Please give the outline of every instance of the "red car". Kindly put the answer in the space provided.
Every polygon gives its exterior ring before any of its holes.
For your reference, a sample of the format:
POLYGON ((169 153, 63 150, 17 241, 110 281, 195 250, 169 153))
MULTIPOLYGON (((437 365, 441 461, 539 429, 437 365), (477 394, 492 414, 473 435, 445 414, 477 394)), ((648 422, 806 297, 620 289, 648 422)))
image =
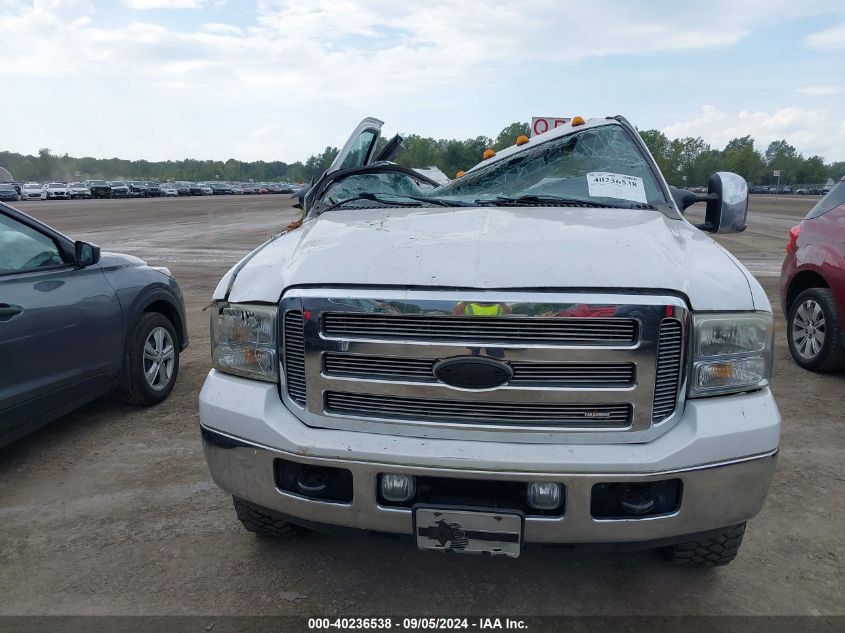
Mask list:
POLYGON ((780 281, 781 304, 787 319, 787 336, 789 348, 795 361, 803 368, 814 371, 832 371, 845 368, 845 176, 822 200, 817 203, 800 224, 790 230, 780 281))

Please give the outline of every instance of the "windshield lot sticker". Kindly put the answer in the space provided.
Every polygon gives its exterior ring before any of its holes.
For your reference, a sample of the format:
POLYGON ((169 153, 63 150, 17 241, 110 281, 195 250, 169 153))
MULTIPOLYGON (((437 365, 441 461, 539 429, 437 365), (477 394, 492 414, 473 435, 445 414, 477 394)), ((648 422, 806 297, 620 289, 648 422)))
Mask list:
POLYGON ((647 200, 642 178, 633 176, 604 172, 591 172, 586 174, 589 194, 592 197, 606 197, 633 201, 646 204, 647 200))

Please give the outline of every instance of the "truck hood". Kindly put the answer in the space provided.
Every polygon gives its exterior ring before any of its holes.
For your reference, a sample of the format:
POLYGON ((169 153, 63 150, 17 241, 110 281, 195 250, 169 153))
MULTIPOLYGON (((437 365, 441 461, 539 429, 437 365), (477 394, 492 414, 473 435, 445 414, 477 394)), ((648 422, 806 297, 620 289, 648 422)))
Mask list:
POLYGON ((579 289, 673 291, 685 296, 693 310, 751 310, 755 307, 749 280, 754 280, 739 262, 711 239, 684 220, 672 219, 655 210, 526 207, 464 207, 460 208, 406 208, 350 209, 328 212, 260 246, 237 265, 220 282, 214 298, 234 301, 278 302, 286 287, 332 285, 422 287, 478 289, 579 289))

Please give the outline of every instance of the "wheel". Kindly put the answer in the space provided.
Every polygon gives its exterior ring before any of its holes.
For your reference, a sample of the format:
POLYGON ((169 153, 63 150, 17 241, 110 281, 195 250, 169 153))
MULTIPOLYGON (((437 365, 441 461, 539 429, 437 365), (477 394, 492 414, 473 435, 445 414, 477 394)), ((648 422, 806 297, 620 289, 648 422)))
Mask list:
POLYGON ((263 536, 267 536, 283 538, 291 538, 308 531, 285 520, 268 509, 239 498, 233 496, 233 502, 237 517, 247 531, 263 536))
POLYGON ((841 325, 833 292, 828 288, 811 288, 798 295, 791 305, 788 315, 787 338, 790 351, 797 364, 806 369, 813 371, 834 371, 845 368, 845 353, 841 338, 841 325))
POLYGON ((148 406, 158 404, 168 396, 174 385, 178 374, 179 362, 178 338, 173 325, 168 318, 159 313, 143 313, 130 340, 128 357, 129 385, 126 391, 127 399, 132 403, 148 406))
POLYGON ((742 523, 706 538, 699 540, 687 542, 665 548, 664 553, 676 564, 692 567, 703 568, 709 568, 727 565, 736 558, 745 532, 746 524, 742 523))

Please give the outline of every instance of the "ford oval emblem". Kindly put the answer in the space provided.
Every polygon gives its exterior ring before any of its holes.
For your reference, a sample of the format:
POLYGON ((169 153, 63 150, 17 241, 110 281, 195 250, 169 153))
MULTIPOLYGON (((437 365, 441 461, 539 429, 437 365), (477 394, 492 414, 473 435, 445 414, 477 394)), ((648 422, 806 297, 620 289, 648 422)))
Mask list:
POLYGON ((489 389, 504 385, 512 378, 513 373, 509 365, 492 359, 477 357, 457 357, 443 360, 435 364, 433 371, 434 376, 441 382, 454 387, 468 389, 489 389))

